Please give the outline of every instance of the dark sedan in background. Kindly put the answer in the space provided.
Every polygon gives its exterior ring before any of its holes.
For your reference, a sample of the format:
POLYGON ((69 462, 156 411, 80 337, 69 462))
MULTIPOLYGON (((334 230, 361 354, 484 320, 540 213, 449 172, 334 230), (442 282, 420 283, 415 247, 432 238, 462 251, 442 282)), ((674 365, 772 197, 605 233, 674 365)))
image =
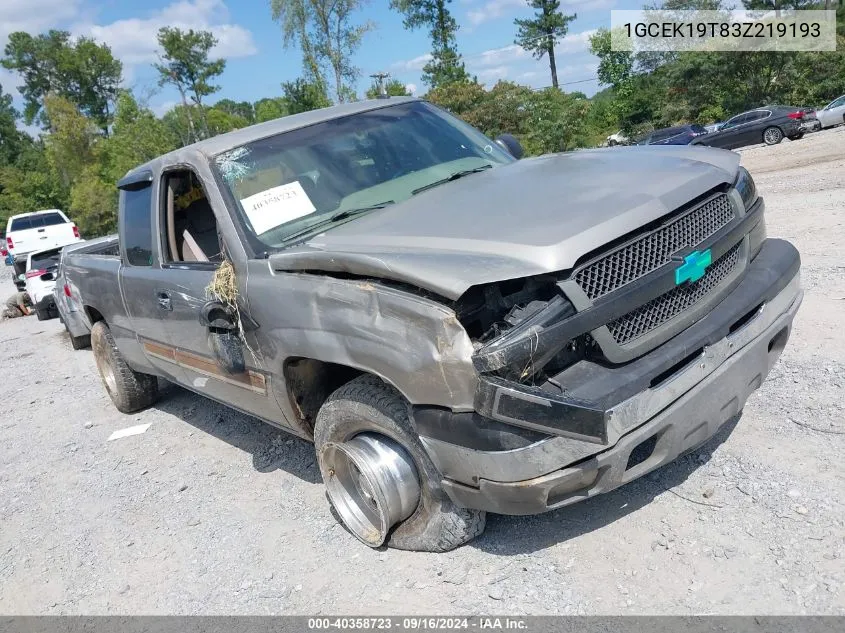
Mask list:
POLYGON ((697 124, 689 124, 656 130, 637 141, 636 145, 687 145, 695 138, 707 133, 706 129, 702 126, 697 124))
POLYGON ((780 143, 784 137, 794 140, 800 139, 815 116, 812 109, 775 105, 756 109, 739 114, 728 120, 719 130, 697 137, 690 142, 691 145, 702 145, 730 149, 762 143, 773 145, 780 143))

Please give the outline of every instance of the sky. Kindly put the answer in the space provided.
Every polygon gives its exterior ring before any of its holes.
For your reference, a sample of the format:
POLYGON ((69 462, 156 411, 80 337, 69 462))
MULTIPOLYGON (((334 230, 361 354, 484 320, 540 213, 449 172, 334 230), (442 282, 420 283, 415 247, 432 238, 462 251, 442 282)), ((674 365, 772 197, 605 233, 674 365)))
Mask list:
MULTIPOLYGON (((209 98, 209 104, 223 98, 252 101, 281 94, 280 82, 292 80, 301 74, 301 57, 297 49, 284 50, 279 25, 271 19, 269 0, 0 0, 0 47, 5 47, 9 32, 21 30, 36 34, 55 27, 107 43, 124 65, 124 84, 160 116, 177 102, 178 94, 170 87, 159 87, 153 65, 158 56, 156 33, 162 25, 211 31, 219 41, 212 53, 227 60, 226 70, 217 82, 221 90, 209 98)), ((513 42, 515 33, 514 18, 531 16, 526 0, 453 0, 450 8, 459 25, 457 40, 468 70, 489 87, 502 78, 540 88, 551 84, 547 58, 537 60, 513 42)), ((427 30, 405 31, 401 15, 389 9, 389 0, 368 0, 355 21, 374 23, 374 29, 366 35, 353 61, 362 73, 356 89, 360 97, 370 87, 370 74, 383 71, 406 84, 417 96, 427 92, 419 77, 430 48, 427 30)), ((577 19, 570 23, 569 34, 557 45, 556 54, 559 80, 566 91, 579 90, 590 96, 600 88, 596 79, 597 59, 589 53, 589 37, 598 27, 610 25, 610 9, 640 9, 642 2, 634 0, 560 0, 563 11, 577 14, 577 19)), ((18 77, 0 67, 0 84, 5 92, 12 94, 19 109, 22 103, 15 87, 22 83, 18 77)))

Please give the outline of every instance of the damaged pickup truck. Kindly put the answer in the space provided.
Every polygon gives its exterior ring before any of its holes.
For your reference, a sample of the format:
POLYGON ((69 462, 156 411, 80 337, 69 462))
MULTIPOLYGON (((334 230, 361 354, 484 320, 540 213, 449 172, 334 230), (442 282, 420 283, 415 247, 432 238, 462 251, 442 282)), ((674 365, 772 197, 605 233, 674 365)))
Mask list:
POLYGON ((761 385, 786 343, 802 297, 799 254, 789 242, 766 238, 763 201, 735 152, 695 147, 643 147, 589 151, 519 160, 521 151, 512 136, 494 141, 423 100, 389 98, 294 115, 205 140, 141 165, 120 181, 119 256, 67 255, 77 275, 99 374, 117 409, 129 413, 154 403, 159 376, 314 442, 329 500, 350 532, 367 545, 433 551, 453 549, 482 532, 486 513, 525 514, 550 511, 616 488, 701 445, 741 411, 750 393, 761 385))

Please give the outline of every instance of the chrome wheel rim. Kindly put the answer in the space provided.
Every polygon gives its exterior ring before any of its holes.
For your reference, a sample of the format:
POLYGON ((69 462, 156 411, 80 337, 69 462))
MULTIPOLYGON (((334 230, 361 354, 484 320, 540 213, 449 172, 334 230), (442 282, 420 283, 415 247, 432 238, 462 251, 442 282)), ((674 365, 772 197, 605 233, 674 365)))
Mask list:
POLYGON ((115 393, 116 385, 116 380, 114 372, 110 364, 106 362, 107 363, 103 363, 102 371, 103 379, 105 383, 106 387, 110 394, 115 393))
POLYGON ((779 139, 779 134, 777 130, 773 128, 769 128, 771 129, 766 130, 765 135, 766 141, 771 144, 776 143, 779 139))
POLYGON ((341 443, 328 443, 322 448, 321 467, 329 498, 341 519, 354 536, 369 546, 378 547, 384 542, 391 528, 411 515, 419 504, 420 486, 417 471, 409 454, 400 444, 385 436, 373 433, 363 433, 341 443))
POLYGON ((101 349, 97 349, 95 355, 96 364, 107 391, 112 396, 116 391, 116 379, 114 371, 111 365, 107 359, 103 357, 104 353, 101 349))

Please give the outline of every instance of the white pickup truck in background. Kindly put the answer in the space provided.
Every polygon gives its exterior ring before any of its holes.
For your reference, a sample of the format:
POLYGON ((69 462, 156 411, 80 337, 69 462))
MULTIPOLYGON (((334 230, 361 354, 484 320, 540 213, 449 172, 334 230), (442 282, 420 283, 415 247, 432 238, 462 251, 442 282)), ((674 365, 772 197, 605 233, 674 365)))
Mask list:
POLYGON ((81 241, 80 233, 77 226, 69 219, 65 213, 57 209, 51 209, 29 213, 25 213, 12 216, 8 219, 6 230, 6 247, 14 259, 13 276, 16 286, 21 290, 25 284, 19 277, 25 273, 28 254, 36 251, 40 251, 81 241))

